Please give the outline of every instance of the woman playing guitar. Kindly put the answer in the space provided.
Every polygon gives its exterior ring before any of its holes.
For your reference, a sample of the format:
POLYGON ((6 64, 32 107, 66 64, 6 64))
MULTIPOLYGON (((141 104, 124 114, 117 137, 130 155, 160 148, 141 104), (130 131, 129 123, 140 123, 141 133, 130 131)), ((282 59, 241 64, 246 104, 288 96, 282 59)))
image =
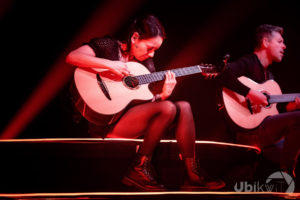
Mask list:
MULTIPOLYGON (((164 186, 158 183, 153 174, 153 169, 150 164, 153 151, 167 129, 175 122, 176 124, 176 137, 182 157, 186 166, 187 176, 183 189, 218 189, 223 187, 224 183, 219 180, 213 180, 204 173, 200 173, 200 168, 196 168, 195 153, 195 127, 191 108, 189 103, 184 101, 176 102, 167 101, 167 98, 171 95, 176 83, 174 72, 167 72, 165 75, 165 81, 161 92, 155 95, 151 101, 128 108, 116 122, 110 124, 110 130, 105 137, 114 138, 134 138, 143 137, 144 141, 139 150, 133 165, 128 174, 124 176, 123 183, 127 185, 133 185, 140 190, 149 191, 160 191, 165 190, 164 186)), ((141 63, 147 67, 151 73, 155 71, 152 59, 156 51, 162 44, 165 37, 164 28, 156 17, 151 15, 135 20, 131 26, 126 36, 122 40, 118 40, 111 37, 95 38, 89 42, 69 53, 66 59, 66 62, 81 68, 92 69, 98 68, 105 69, 114 74, 116 81, 121 79, 131 73, 126 62, 133 61, 141 63)), ((109 93, 101 82, 100 76, 98 81, 103 91, 106 91, 106 95, 109 100, 109 93)))

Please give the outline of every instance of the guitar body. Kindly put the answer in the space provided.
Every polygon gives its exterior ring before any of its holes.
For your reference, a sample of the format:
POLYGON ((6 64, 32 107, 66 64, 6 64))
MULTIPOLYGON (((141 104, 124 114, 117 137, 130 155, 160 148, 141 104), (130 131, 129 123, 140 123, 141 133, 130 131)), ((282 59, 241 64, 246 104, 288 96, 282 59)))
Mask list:
MULTIPOLYGON (((83 108, 81 105, 79 110, 84 117, 90 121, 97 124, 109 124, 115 121, 120 114, 132 101, 136 100, 140 100, 144 101, 153 99, 153 95, 150 91, 147 84, 140 85, 135 88, 130 88, 124 84, 123 80, 117 79, 115 75, 110 72, 106 70, 98 69, 94 69, 76 68, 74 75, 74 79, 76 88, 80 96, 85 104, 83 108), (101 78, 102 83, 109 96, 105 95, 102 88, 100 87, 99 82, 97 78, 97 74, 99 74, 101 78)), ((149 74, 149 70, 141 64, 134 62, 128 62, 127 65, 132 75, 136 75, 149 74)))
MULTIPOLYGON (((126 63, 131 74, 123 78, 122 80, 117 78, 114 74, 107 70, 86 68, 78 68, 75 70, 74 77, 75 86, 73 92, 75 97, 74 100, 75 105, 81 114, 89 121, 99 125, 106 125, 115 122, 131 103, 142 102, 150 100, 154 97, 153 96, 148 87, 149 83, 164 80, 166 71, 163 71, 150 73, 148 69, 140 63, 134 62, 126 63)), ((215 66, 211 65, 196 65, 188 67, 180 68, 170 70, 175 74, 176 77, 200 73, 211 79, 217 75, 215 66)))
MULTIPOLYGON (((266 107, 262 107, 259 113, 251 113, 247 104, 246 98, 243 96, 226 88, 223 88, 222 94, 224 106, 225 106, 226 112, 230 118, 235 124, 244 129, 253 129, 260 125, 263 120, 267 117, 273 115, 278 114, 278 111, 276 107, 276 103, 270 105, 266 107)), ((273 80, 269 80, 261 84, 259 84, 246 77, 243 76, 238 78, 242 83, 250 88, 260 91, 269 95, 278 95, 282 94, 281 90, 278 84, 273 80)))

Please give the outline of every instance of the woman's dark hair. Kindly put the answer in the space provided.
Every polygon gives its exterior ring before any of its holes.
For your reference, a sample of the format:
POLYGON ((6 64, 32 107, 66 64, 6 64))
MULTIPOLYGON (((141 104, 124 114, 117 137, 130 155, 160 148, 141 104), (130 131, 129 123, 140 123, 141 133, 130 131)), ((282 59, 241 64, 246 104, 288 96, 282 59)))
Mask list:
POLYGON ((129 27, 129 28, 126 33, 121 40, 127 44, 127 51, 129 51, 130 50, 131 38, 134 32, 135 32, 139 33, 140 39, 146 39, 158 36, 160 36, 165 39, 166 37, 165 30, 159 19, 152 15, 145 15, 147 16, 140 17, 134 20, 134 21, 129 27))
POLYGON ((271 37, 273 33, 273 32, 277 32, 281 34, 282 36, 283 32, 283 28, 281 27, 268 24, 263 24, 259 26, 258 27, 256 30, 254 45, 254 48, 257 49, 261 47, 262 41, 264 37, 272 38, 271 37))

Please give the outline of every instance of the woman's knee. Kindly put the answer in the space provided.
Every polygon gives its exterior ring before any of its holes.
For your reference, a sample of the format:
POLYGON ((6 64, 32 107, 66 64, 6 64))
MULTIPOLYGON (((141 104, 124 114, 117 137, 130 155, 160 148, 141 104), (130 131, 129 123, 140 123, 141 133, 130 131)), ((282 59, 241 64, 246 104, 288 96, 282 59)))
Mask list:
POLYGON ((164 116, 164 117, 168 117, 173 120, 176 115, 176 106, 173 102, 169 101, 163 101, 161 102, 160 103, 160 114, 164 116))
POLYGON ((185 101, 179 101, 175 103, 178 109, 180 109, 180 112, 190 112, 191 111, 191 107, 189 102, 185 101))

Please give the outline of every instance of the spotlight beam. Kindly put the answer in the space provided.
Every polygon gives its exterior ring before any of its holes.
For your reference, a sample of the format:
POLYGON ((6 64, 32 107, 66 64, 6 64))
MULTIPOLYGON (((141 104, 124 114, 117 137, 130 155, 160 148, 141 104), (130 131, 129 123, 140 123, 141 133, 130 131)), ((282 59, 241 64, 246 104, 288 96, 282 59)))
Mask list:
POLYGON ((96 36, 102 36, 108 33, 111 33, 117 30, 134 12, 144 1, 134 0, 126 0, 122 1, 114 0, 110 0, 100 5, 93 15, 82 29, 84 31, 81 32, 74 38, 72 43, 68 45, 58 58, 55 63, 38 86, 36 88, 28 99, 6 127, 0 136, 0 139, 9 139, 16 138, 38 114, 54 97, 59 91, 70 79, 74 69, 65 63, 65 58, 67 53, 79 46, 83 41, 96 36))

